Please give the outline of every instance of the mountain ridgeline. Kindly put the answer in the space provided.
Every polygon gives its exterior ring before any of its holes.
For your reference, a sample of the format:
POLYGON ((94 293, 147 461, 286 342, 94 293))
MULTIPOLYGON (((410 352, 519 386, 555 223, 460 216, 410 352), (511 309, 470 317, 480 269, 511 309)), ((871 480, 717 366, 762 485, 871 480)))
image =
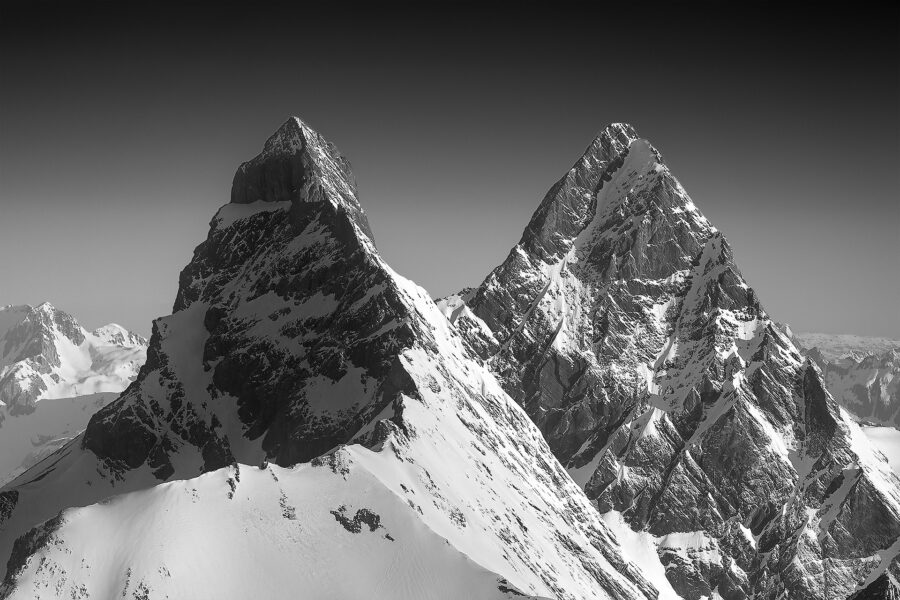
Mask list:
POLYGON ((0 490, 0 555, 9 557, 0 595, 13 598, 54 597, 333 598, 780 599, 842 599, 894 591, 900 571, 900 481, 826 390, 819 370, 770 319, 740 273, 725 238, 700 214, 653 146, 627 125, 610 125, 545 197, 510 255, 480 286, 437 302, 389 267, 378 254, 348 163, 333 145, 297 118, 290 118, 235 175, 231 196, 182 273, 172 315, 155 321, 145 364, 129 389, 93 416, 84 432, 0 490))

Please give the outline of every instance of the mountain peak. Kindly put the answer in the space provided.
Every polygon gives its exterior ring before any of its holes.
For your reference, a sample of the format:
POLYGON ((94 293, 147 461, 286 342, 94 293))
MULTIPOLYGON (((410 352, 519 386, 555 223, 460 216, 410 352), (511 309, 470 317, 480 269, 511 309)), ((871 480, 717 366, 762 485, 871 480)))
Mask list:
POLYGON ((53 320, 56 315, 59 315, 66 318, 68 315, 54 306, 49 301, 45 301, 35 306, 28 306, 26 310, 28 314, 32 315, 32 318, 43 318, 53 320))
POLYGON ((293 154, 304 149, 309 138, 319 135, 297 116, 291 116, 265 142, 263 154, 293 154))
POLYGON ((57 308, 48 301, 46 301, 34 307, 30 306, 26 307, 26 319, 35 323, 38 327, 48 331, 56 328, 78 345, 82 337, 81 327, 73 316, 66 312, 57 308))
POLYGON ((599 141, 606 144, 617 143, 627 147, 633 141, 640 138, 635 129, 631 124, 620 122, 613 122, 604 127, 597 135, 595 139, 595 143, 599 141))
MULTIPOLYGON (((602 171, 611 163, 620 164, 628 154, 635 150, 645 150, 644 154, 657 163, 662 164, 663 160, 658 150, 646 139, 641 137, 630 123, 615 122, 609 124, 600 131, 585 151, 582 157, 572 169, 585 169, 593 171, 593 177, 597 176, 598 166, 601 171, 598 175, 603 176, 602 171)), ((589 173, 584 173, 585 179, 593 179, 589 173)))
POLYGON ((124 347, 135 347, 147 345, 147 340, 141 336, 116 323, 110 323, 93 330, 92 335, 99 340, 111 345, 118 345, 124 347))
POLYGON ((295 212, 303 211, 302 204, 327 203, 350 217, 366 237, 374 241, 367 219, 358 202, 356 184, 349 162, 332 143, 297 117, 291 117, 280 126, 264 145, 263 151, 251 160, 240 165, 234 177, 231 196, 231 204, 253 204, 257 202, 275 203, 284 202, 283 207, 292 206, 295 212))
POLYGON ((573 166, 547 193, 525 231, 519 245, 540 259, 554 260, 566 254, 578 236, 604 213, 608 213, 625 202, 633 206, 632 211, 647 209, 647 204, 632 201, 646 195, 662 182, 666 189, 662 195, 687 198, 662 162, 660 154, 647 140, 640 138, 632 126, 625 123, 610 123, 596 136, 573 166))

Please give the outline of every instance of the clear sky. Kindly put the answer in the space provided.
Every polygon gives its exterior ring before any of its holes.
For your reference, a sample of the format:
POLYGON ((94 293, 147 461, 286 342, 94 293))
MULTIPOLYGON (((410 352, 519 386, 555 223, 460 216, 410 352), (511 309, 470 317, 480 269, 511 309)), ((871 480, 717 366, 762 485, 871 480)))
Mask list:
POLYGON ((362 13, 347 4, 331 12, 301 6, 246 3, 235 9, 204 9, 190 4, 82 3, 65 8, 52 3, 26 2, 0 7, 0 304, 53 302, 91 328, 112 320, 147 335, 152 318, 170 313, 179 275, 217 208, 228 200, 233 173, 288 116, 295 113, 334 142, 351 161, 379 248, 392 266, 438 296, 480 281, 514 245, 546 190, 567 170, 606 122, 628 121, 657 147, 702 211, 729 238, 743 272, 773 317, 801 330, 900 337, 900 47, 897 16, 871 11, 787 10, 775 3, 624 6, 614 2, 593 13, 580 6, 494 12, 463 4, 420 4, 362 13))

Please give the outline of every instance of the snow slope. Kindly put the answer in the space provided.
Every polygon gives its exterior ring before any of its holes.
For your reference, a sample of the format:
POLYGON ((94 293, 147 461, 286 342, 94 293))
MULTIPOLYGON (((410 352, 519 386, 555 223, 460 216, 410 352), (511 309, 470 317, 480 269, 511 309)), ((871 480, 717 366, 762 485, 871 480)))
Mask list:
POLYGON ((883 454, 884 454, 892 468, 896 473, 900 474, 900 432, 896 428, 884 426, 862 426, 862 430, 873 446, 883 454))
POLYGON ((404 498, 385 487, 373 473, 359 468, 345 475, 305 464, 289 469, 240 465, 211 472, 194 479, 170 482, 139 492, 114 497, 108 502, 68 511, 41 535, 52 537, 39 554, 41 567, 28 569, 20 577, 12 597, 47 597, 100 598, 129 597, 210 599, 231 598, 291 599, 300 597, 322 599, 368 598, 389 600, 448 599, 494 599, 522 597, 510 591, 502 592, 503 581, 444 541, 411 512, 404 498), (365 496, 348 497, 347 489, 366 490, 365 496))

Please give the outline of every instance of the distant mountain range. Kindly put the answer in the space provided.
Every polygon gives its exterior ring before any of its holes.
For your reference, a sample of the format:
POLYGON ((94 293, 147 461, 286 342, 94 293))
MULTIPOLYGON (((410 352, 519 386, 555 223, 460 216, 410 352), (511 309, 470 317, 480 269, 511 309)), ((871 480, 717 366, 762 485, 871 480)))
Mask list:
POLYGON ((786 325, 789 334, 797 345, 807 350, 818 349, 824 359, 831 361, 836 361, 846 358, 860 360, 868 356, 878 356, 888 354, 892 350, 900 350, 900 340, 896 340, 878 337, 869 337, 846 334, 831 334, 800 332, 796 333, 792 332, 786 325))
POLYGON ((89 333, 70 315, 45 303, 38 306, 8 306, 0 308, 0 483, 6 482, 19 472, 53 451, 83 430, 93 413, 112 400, 134 380, 146 357, 147 340, 112 323, 89 333))
POLYGON ((873 425, 885 425, 900 429, 900 340, 850 335, 837 335, 810 333, 794 333, 785 325, 786 330, 805 354, 811 358, 823 372, 828 389, 838 402, 856 416, 861 422, 873 425))
MULTIPOLYGON (((119 397, 96 410, 83 431, 0 488, 0 555, 8 557, 0 596, 12 598, 471 598, 808 600, 883 597, 897 593, 900 568, 900 479, 827 387, 827 368, 770 317, 740 272, 726 238, 702 215, 653 146, 626 123, 606 127, 544 198, 505 261, 476 286, 437 301, 389 267, 379 255, 347 160, 326 139, 297 118, 290 118, 234 176, 230 201, 213 216, 208 234, 182 272, 172 314, 155 321, 143 368, 119 397)), ((24 415, 63 390, 97 390, 110 370, 79 357, 110 335, 85 333, 62 316, 51 315, 43 352, 8 352, 31 362, 16 371, 7 404, 24 415)), ((120 330, 119 348, 143 352, 141 341, 120 330)), ((28 346, 17 333, 7 347, 28 346)))

